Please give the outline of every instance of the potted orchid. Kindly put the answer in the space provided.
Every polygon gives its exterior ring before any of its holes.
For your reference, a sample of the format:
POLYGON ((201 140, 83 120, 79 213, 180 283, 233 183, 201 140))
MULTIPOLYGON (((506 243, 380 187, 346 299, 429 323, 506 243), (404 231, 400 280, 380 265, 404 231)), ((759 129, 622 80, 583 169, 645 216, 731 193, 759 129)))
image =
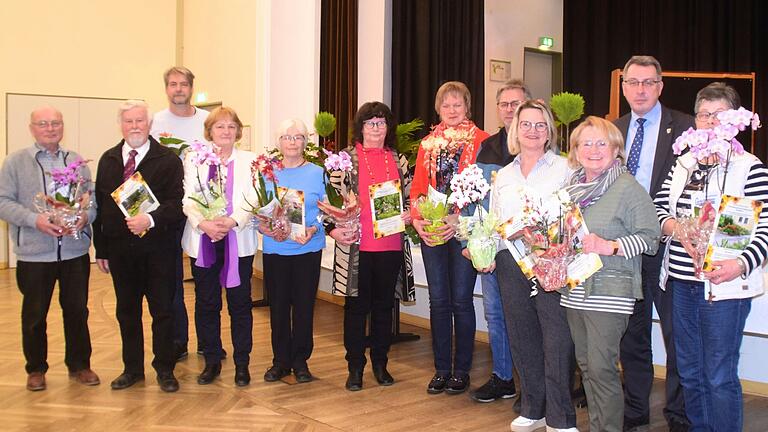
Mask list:
MULTIPOLYGON (((709 174, 714 163, 719 160, 726 168, 722 177, 720 190, 724 189, 728 172, 727 168, 733 154, 741 155, 745 152, 743 145, 736 138, 738 133, 747 129, 756 130, 761 126, 758 114, 741 107, 736 110, 727 110, 717 114, 718 125, 710 129, 696 129, 690 128, 674 141, 673 148, 674 154, 679 155, 687 148, 690 155, 697 161, 700 169, 694 172, 702 175, 691 175, 689 182, 690 187, 705 187, 709 182, 709 174)), ((677 222, 673 235, 682 245, 693 261, 695 274, 697 278, 701 273, 710 237, 715 225, 715 209, 712 202, 706 201, 692 214, 675 218, 677 222)))
POLYGON ((335 225, 358 232, 357 241, 359 241, 360 225, 360 208, 358 199, 351 187, 348 174, 353 168, 350 155, 346 152, 342 151, 337 154, 331 152, 327 150, 323 150, 326 156, 324 163, 325 171, 324 176, 324 180, 326 195, 323 200, 318 201, 318 207, 335 225), (336 175, 341 175, 345 191, 339 192, 331 183, 331 177, 336 175))
POLYGON ((75 228, 80 219, 80 210, 86 210, 91 207, 90 194, 87 189, 88 180, 82 174, 82 167, 87 165, 88 160, 80 159, 60 169, 52 169, 49 174, 52 179, 48 189, 54 191, 52 196, 40 193, 35 196, 34 204, 37 210, 48 215, 52 223, 67 229, 69 234, 76 239, 80 238, 79 233, 75 228))
POLYGON ((461 240, 467 240, 467 247, 470 253, 473 265, 477 270, 487 269, 496 258, 498 236, 496 232, 499 219, 492 213, 487 213, 480 204, 490 191, 490 186, 483 176, 483 172, 475 163, 466 167, 461 173, 454 175, 450 182, 451 194, 448 199, 448 203, 455 205, 460 209, 466 208, 471 204, 475 204, 475 215, 467 217, 460 217, 457 229, 457 237, 461 240))
POLYGON ((221 160, 209 145, 197 141, 190 145, 191 157, 191 162, 198 168, 196 172, 197 186, 194 193, 188 197, 196 203, 199 211, 205 220, 212 220, 219 216, 226 215, 227 201, 225 193, 225 188, 226 180, 224 172, 220 168, 221 160), (207 179, 204 183, 200 176, 200 172, 199 167, 205 166, 209 167, 207 179))
POLYGON ((276 241, 286 240, 290 233, 290 226, 279 196, 277 183, 276 172, 283 169, 282 161, 278 157, 261 154, 251 164, 251 171, 252 187, 256 190, 257 200, 256 204, 244 199, 252 215, 252 224, 255 228, 262 223, 267 224, 276 241), (267 182, 271 182, 273 188, 267 189, 267 182))

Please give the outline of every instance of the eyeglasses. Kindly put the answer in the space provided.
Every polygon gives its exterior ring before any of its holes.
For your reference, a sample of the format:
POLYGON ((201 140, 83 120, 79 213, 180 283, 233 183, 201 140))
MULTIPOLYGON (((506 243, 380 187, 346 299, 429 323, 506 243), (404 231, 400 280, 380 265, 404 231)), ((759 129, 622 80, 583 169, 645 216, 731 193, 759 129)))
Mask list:
POLYGON ((297 142, 301 143, 305 142, 306 138, 304 135, 284 135, 280 136, 280 140, 288 141, 293 142, 297 142))
POLYGON ((545 122, 532 123, 528 121, 520 121, 518 124, 518 128, 523 131, 529 131, 533 127, 536 132, 543 132, 547 131, 549 125, 545 122))
POLYGON ((656 85, 662 81, 660 80, 646 79, 641 81, 636 79, 629 79, 622 81, 629 87, 634 89, 638 87, 650 88, 656 85))
POLYGON ((501 110, 514 110, 523 102, 521 101, 516 101, 508 102, 504 101, 506 102, 498 102, 497 105, 501 110))
POLYGON ((710 119, 715 120, 713 119, 717 119, 717 115, 724 111, 716 111, 711 113, 704 111, 702 111, 695 114, 696 121, 697 120, 703 122, 709 121, 710 119))
POLYGON ((588 149, 597 148, 601 150, 606 148, 608 147, 608 143, 602 140, 594 141, 589 140, 579 143, 579 147, 583 147, 588 149))
POLYGON ((63 126, 63 122, 61 121, 55 120, 53 121, 45 121, 33 122, 32 124, 39 128, 43 129, 47 129, 49 126, 55 129, 57 129, 63 126))
POLYGON ((370 130, 374 129, 374 127, 378 128, 382 128, 387 126, 387 124, 385 120, 374 121, 368 120, 369 121, 364 121, 363 124, 365 128, 370 130))

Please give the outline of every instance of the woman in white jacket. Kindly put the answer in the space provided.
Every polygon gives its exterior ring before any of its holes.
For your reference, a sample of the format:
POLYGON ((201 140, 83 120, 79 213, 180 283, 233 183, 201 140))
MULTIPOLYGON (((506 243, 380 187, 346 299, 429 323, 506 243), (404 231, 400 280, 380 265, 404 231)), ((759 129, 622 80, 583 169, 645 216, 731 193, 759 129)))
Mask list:
POLYGON ((253 258, 257 248, 257 238, 254 230, 249 225, 250 216, 245 201, 256 202, 255 192, 251 184, 251 163, 256 159, 253 153, 236 149, 233 144, 242 137, 242 124, 234 110, 225 106, 212 111, 205 122, 205 138, 213 143, 212 149, 221 161, 218 165, 197 164, 194 151, 186 156, 185 165, 183 211, 188 216, 182 240, 182 247, 191 260, 191 266, 195 284, 195 313, 199 328, 199 337, 205 347, 205 368, 197 379, 199 385, 210 384, 221 372, 221 361, 224 356, 221 338, 222 287, 225 288, 231 324, 232 341, 234 350, 235 375, 234 380, 237 387, 250 384, 249 361, 252 344, 252 317, 251 282, 253 258), (216 182, 220 181, 227 200, 227 206, 224 215, 206 219, 202 214, 200 204, 193 199, 199 197, 203 188, 208 188, 211 181, 216 182))
MULTIPOLYGON (((737 372, 740 346, 746 319, 751 307, 751 298, 763 292, 761 268, 766 259, 768 245, 768 168, 753 154, 730 148, 725 157, 715 154, 705 157, 697 150, 681 155, 654 200, 663 235, 669 236, 662 273, 662 288, 671 289, 673 298, 673 331, 679 373, 684 395, 686 414, 691 423, 691 430, 741 431, 743 421, 742 392, 737 372), (713 271, 695 272, 692 259, 680 241, 677 218, 701 213, 696 212, 706 199, 717 209, 723 194, 765 202, 758 218, 756 235, 736 259, 713 261, 713 271)), ((739 96, 733 88, 723 83, 712 83, 698 92, 695 103, 696 129, 710 129, 719 125, 718 115, 722 112, 739 108, 739 96)))

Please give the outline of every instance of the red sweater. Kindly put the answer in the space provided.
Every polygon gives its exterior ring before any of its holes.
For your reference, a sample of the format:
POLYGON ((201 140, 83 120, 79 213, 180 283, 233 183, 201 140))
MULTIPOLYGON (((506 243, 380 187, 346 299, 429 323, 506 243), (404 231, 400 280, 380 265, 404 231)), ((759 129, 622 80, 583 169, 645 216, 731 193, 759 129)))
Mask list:
MULTIPOLYGON (((411 186, 410 194, 411 206, 411 214, 413 219, 421 219, 417 209, 413 204, 419 196, 426 195, 428 188, 428 183, 435 187, 436 178, 429 178, 429 174, 425 164, 426 153, 422 146, 418 150, 414 176, 411 186)), ((481 146, 482 141, 487 138, 489 134, 475 126, 473 122, 467 120, 458 126, 458 128, 468 128, 474 130, 474 139, 471 145, 465 146, 459 159, 458 172, 461 172, 467 166, 475 163, 476 158, 481 146)), ((440 123, 425 139, 425 140, 433 136, 440 135, 448 128, 444 123, 440 123)))

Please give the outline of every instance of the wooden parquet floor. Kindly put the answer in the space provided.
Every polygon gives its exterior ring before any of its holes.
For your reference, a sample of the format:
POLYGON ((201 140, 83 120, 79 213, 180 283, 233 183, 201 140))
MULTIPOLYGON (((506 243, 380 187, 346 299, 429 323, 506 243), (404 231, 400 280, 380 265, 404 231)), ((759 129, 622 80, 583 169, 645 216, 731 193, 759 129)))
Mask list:
MULTIPOLYGON (((20 330, 20 293, 16 289, 14 270, 0 270, 0 431, 75 431, 98 432, 139 431, 347 431, 506 431, 513 416, 512 399, 483 404, 472 402, 467 395, 426 395, 425 388, 433 372, 430 337, 427 330, 405 325, 402 330, 419 334, 422 340, 397 344, 392 348, 389 369, 397 381, 392 387, 378 387, 368 369, 364 377, 364 390, 350 393, 344 389, 346 370, 342 340, 342 308, 319 300, 317 305, 315 323, 315 349, 309 365, 317 380, 307 384, 297 384, 289 377, 285 382, 265 383, 261 376, 271 362, 268 309, 254 308, 254 349, 251 359, 252 384, 242 389, 233 385, 234 367, 230 359, 225 360, 221 379, 208 386, 197 385, 196 378, 203 366, 203 358, 193 353, 177 364, 176 373, 181 385, 179 393, 167 394, 160 391, 149 363, 151 348, 149 337, 145 338, 147 380, 127 390, 111 391, 109 384, 122 370, 118 324, 114 316, 115 299, 110 279, 93 266, 90 290, 90 328, 93 346, 92 367, 101 377, 102 385, 87 388, 69 380, 63 361, 64 341, 60 308, 54 299, 49 316, 48 324, 50 370, 47 375, 48 390, 32 393, 25 389, 25 376, 20 330)), ((745 401, 747 431, 768 431, 768 399, 747 397, 745 401)), ((475 387, 486 381, 490 368, 490 356, 487 344, 477 343, 472 375, 475 387)), ((663 383, 658 381, 654 384, 651 432, 667 430, 662 415, 663 383)), ((225 349, 231 353, 228 319, 222 320, 225 349)), ((193 289, 189 282, 186 286, 186 300, 189 312, 193 310, 193 289)), ((579 409, 579 430, 588 431, 586 410, 579 409)), ((149 336, 149 314, 145 311, 145 333, 149 336)), ((191 331, 190 349, 194 350, 197 344, 191 331)), ((256 287, 255 297, 260 298, 260 287, 256 287)))

